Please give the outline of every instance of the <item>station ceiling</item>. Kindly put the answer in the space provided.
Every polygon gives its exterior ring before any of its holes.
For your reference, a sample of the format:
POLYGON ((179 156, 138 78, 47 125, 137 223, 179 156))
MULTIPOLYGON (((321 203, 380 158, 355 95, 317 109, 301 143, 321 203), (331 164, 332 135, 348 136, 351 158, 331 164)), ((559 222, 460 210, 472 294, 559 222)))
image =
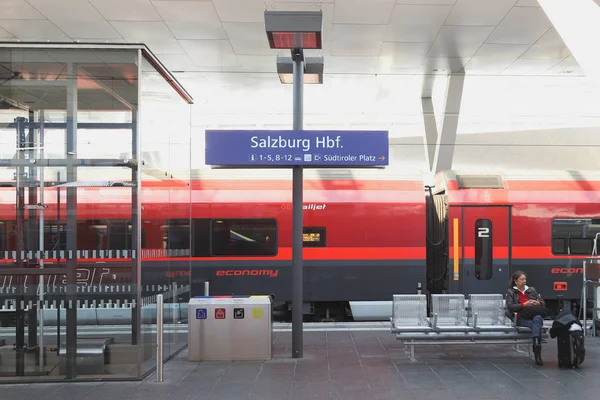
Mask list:
POLYGON ((551 132, 552 143, 569 144, 568 137, 556 133, 581 128, 583 144, 594 128, 600 126, 600 108, 597 104, 597 89, 591 86, 580 67, 536 0, 171 0, 0 0, 0 41, 144 42, 188 90, 195 99, 193 123, 196 128, 289 128, 291 124, 291 87, 280 83, 276 73, 276 56, 290 53, 269 49, 264 27, 264 10, 323 10, 323 50, 306 52, 307 56, 322 55, 325 59, 324 85, 305 86, 305 129, 389 129, 393 145, 422 140, 424 128, 421 97, 432 96, 437 111, 443 108, 448 74, 465 72, 466 76, 461 103, 458 135, 469 135, 470 143, 485 145, 491 143, 516 146, 538 137, 537 132, 551 132), (506 133, 522 132, 528 134, 512 136, 506 133))

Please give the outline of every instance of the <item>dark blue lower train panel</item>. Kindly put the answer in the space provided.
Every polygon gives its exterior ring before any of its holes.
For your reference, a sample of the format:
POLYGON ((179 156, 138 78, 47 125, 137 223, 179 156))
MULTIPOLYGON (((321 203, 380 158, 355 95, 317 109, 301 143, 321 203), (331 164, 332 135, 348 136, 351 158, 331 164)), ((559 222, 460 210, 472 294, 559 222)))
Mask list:
MULTIPOLYGON (((426 287, 425 262, 419 260, 381 261, 316 261, 304 262, 304 300, 311 302, 366 301, 391 301, 393 294, 404 293, 416 293, 418 284, 422 287, 426 287)), ((182 261, 178 266, 175 262, 143 262, 142 271, 142 283, 145 285, 163 282, 191 283, 191 296, 202 295, 204 291, 204 282, 210 282, 210 295, 245 295, 274 293, 278 301, 291 301, 291 262, 242 261, 220 262, 192 262, 190 271, 188 262, 182 261)))
MULTIPOLYGON (((583 282, 583 271, 582 260, 557 259, 513 259, 509 266, 508 259, 495 259, 491 275, 487 276, 483 279, 477 276, 473 259, 461 259, 459 278, 456 282, 451 278, 449 287, 451 292, 468 295, 472 293, 500 293, 505 294, 510 283, 510 278, 515 271, 524 271, 527 276, 527 284, 534 287, 546 300, 556 300, 559 295, 566 300, 580 301, 583 282)), ((450 258, 450 268, 453 268, 453 260, 450 258)))

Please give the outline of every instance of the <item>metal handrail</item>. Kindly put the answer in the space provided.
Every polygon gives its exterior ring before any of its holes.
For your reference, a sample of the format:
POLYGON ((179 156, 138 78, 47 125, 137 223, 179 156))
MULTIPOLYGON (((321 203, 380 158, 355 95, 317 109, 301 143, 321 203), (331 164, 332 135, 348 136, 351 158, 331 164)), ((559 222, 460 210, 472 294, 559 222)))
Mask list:
MULTIPOLYGON (((583 293, 584 291, 583 300, 583 324, 585 335, 588 336, 587 331, 587 287, 588 285, 596 287, 600 287, 600 281, 596 281, 586 280, 583 284, 583 293)), ((598 319, 598 311, 600 311, 600 307, 597 306, 597 290, 593 290, 593 303, 592 311, 593 316, 592 321, 592 336, 596 336, 596 326, 598 319)))
POLYGON ((163 295, 159 294, 157 297, 157 382, 163 382, 163 328, 163 310, 164 306, 163 299, 163 295))

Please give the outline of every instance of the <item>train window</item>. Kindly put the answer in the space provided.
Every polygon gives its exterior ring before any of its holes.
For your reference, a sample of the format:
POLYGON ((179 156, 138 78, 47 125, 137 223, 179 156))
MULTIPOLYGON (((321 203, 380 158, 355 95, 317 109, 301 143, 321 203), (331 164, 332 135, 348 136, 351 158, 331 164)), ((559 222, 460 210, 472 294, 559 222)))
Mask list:
POLYGON ((552 250, 553 254, 567 254, 567 240, 563 238, 553 238, 552 241, 552 250))
POLYGON ((552 222, 552 251, 554 255, 591 255, 593 248, 593 244, 596 234, 600 233, 600 219, 554 219, 552 222))
POLYGON ((303 247, 326 247, 326 227, 303 227, 303 247))
POLYGON ((210 219, 192 219, 192 257, 210 257, 211 253, 210 239, 211 221, 210 219))
POLYGON ((67 238, 66 226, 63 224, 58 224, 55 222, 51 222, 44 226, 44 251, 53 251, 66 250, 67 238))
POLYGON ((493 267, 492 228, 492 221, 488 219, 478 219, 475 223, 475 272, 477 280, 488 280, 492 279, 493 267))
POLYGON ((213 219, 211 222, 211 252, 213 256, 275 256, 277 253, 277 225, 275 219, 213 219))
MULTIPOLYGON (((12 225, 13 225, 11 221, 0 221, 0 252, 12 250, 11 241, 10 239, 11 235, 10 233, 12 229, 12 225)), ((0 253, 0 258, 4 257, 4 255, 0 253)))
POLYGON ((190 219, 173 219, 167 221, 167 225, 165 227, 164 245, 167 250, 167 255, 171 257, 181 257, 190 255, 190 219))
MULTIPOLYGON (((132 225, 130 220, 82 220, 78 221, 77 232, 77 250, 118 250, 123 251, 132 249, 132 225)), ((142 248, 145 247, 145 232, 142 228, 142 248)), ((66 233, 64 239, 66 243, 66 233)))

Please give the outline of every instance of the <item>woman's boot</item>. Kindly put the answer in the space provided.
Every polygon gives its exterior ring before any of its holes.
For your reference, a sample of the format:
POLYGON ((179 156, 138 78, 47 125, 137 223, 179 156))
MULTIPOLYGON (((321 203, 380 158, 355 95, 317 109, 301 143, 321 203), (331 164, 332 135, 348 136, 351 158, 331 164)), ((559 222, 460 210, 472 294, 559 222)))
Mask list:
POLYGON ((535 363, 538 365, 543 365, 543 362, 541 356, 541 343, 540 338, 534 338, 533 341, 533 350, 535 357, 535 363))

